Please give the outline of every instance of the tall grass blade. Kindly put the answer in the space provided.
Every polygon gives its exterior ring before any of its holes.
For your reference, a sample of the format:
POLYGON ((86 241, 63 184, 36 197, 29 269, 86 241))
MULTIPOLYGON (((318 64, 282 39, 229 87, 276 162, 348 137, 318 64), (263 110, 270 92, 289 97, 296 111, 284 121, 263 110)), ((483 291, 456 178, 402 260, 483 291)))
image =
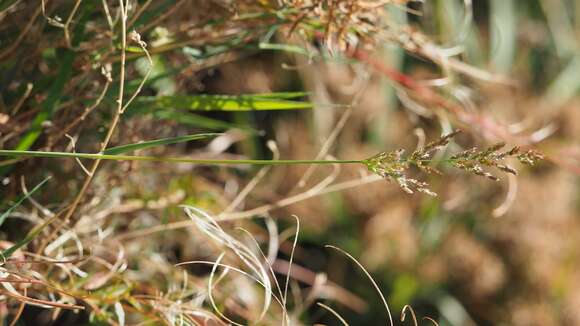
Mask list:
POLYGON ((260 93, 252 94, 252 96, 256 97, 272 99, 292 99, 309 96, 312 93, 308 92, 301 91, 297 91, 295 92, 282 92, 264 93, 260 93))
POLYGON ((285 52, 298 54, 306 56, 310 56, 310 54, 307 50, 302 47, 293 45, 282 44, 268 43, 260 43, 259 45, 259 49, 264 50, 272 50, 285 52))
POLYGON ((31 127, 27 134, 22 138, 16 148, 20 150, 25 150, 31 147, 41 134, 43 122, 51 118, 63 93, 66 82, 70 80, 72 73, 72 67, 75 57, 75 52, 67 49, 60 55, 61 59, 61 66, 58 74, 53 82, 46 99, 41 106, 41 110, 32 122, 31 127))
POLYGON ((267 98, 264 94, 258 95, 241 95, 237 96, 221 95, 207 95, 185 95, 152 97, 141 97, 136 100, 134 106, 141 106, 159 108, 187 109, 194 111, 231 111, 235 112, 252 111, 285 110, 313 109, 312 103, 276 98, 273 95, 267 98))
POLYGON ((13 210, 20 206, 24 200, 28 198, 42 187, 50 178, 49 176, 42 181, 38 184, 29 192, 20 197, 12 206, 1 215, 0 216, 0 226, 4 223, 5 219, 11 214, 13 210))
POLYGON ((45 227, 51 223, 56 217, 52 217, 36 227, 31 230, 26 236, 26 237, 19 241, 15 244, 2 252, 1 255, 4 260, 10 258, 15 252, 29 243, 37 237, 45 227))
POLYGON ((219 133, 207 133, 203 134, 199 134, 189 135, 177 137, 158 139, 139 143, 128 144, 110 148, 104 151, 103 154, 112 155, 116 155, 138 150, 159 146, 168 145, 185 142, 197 140, 204 140, 210 138, 216 137, 223 134, 219 133))
POLYGON ((155 120, 164 120, 173 121, 183 125, 201 128, 210 131, 222 131, 232 129, 239 129, 254 133, 258 133, 258 131, 253 129, 248 126, 242 126, 222 120, 208 117, 202 115, 171 108, 151 107, 132 107, 131 110, 126 112, 126 117, 133 117, 131 116, 150 114, 155 120))
POLYGON ((492 29, 491 38, 491 59, 494 67, 499 73, 509 74, 512 67, 515 56, 517 43, 517 26, 518 22, 516 0, 492 0, 491 5, 492 15, 490 15, 490 25, 492 29))

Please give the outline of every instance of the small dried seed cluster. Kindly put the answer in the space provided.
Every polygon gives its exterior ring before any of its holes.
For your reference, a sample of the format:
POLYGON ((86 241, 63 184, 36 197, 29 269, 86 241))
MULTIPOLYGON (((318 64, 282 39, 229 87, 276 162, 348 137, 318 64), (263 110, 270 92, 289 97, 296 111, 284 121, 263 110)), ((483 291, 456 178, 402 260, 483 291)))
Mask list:
MULTIPOLYGON (((416 150, 410 155, 405 158, 403 149, 390 152, 383 152, 363 161, 368 170, 387 179, 396 181, 404 191, 411 194, 416 191, 436 196, 434 192, 429 189, 426 182, 411 178, 406 175, 408 169, 413 166, 424 172, 429 173, 442 174, 438 170, 430 166, 436 153, 448 145, 452 138, 461 132, 458 130, 444 136, 416 150)), ((503 142, 480 151, 475 147, 458 153, 443 161, 448 163, 456 168, 496 181, 500 179, 488 172, 483 167, 496 168, 506 173, 517 175, 517 171, 503 162, 509 158, 517 158, 522 164, 533 165, 544 158, 538 151, 530 150, 523 152, 517 146, 508 151, 499 151, 506 146, 503 142)))
POLYGON ((431 162, 434 155, 440 150, 447 146, 451 140, 454 137, 462 131, 457 130, 449 134, 443 136, 439 139, 435 141, 431 142, 424 147, 416 150, 412 153, 409 159, 413 164, 421 170, 425 172, 430 173, 441 174, 441 172, 434 168, 429 165, 431 162))
POLYGON ((483 176, 495 181, 499 181, 499 178, 490 173, 485 171, 482 167, 487 167, 496 168, 506 173, 517 175, 517 171, 513 168, 503 163, 506 158, 516 158, 522 163, 528 165, 533 165, 543 158, 541 154, 535 151, 531 150, 522 153, 517 146, 508 151, 500 152, 501 149, 505 147, 505 143, 499 143, 488 148, 482 151, 478 151, 475 147, 459 153, 452 156, 449 160, 452 166, 478 175, 483 176))
POLYGON ((307 25, 311 27, 318 26, 324 31, 324 42, 331 49, 335 48, 344 51, 350 45, 355 44, 363 38, 366 42, 372 43, 372 35, 376 34, 380 29, 380 20, 385 14, 385 7, 390 4, 401 5, 407 4, 408 0, 285 0, 284 4, 289 7, 295 8, 299 8, 298 13, 293 19, 295 27, 299 25, 307 25))
POLYGON ((387 179, 395 180, 404 191, 412 195, 416 191, 422 192, 436 197, 435 193, 428 189, 428 184, 419 180, 408 177, 405 173, 411 165, 413 163, 408 159, 403 157, 404 149, 400 149, 392 152, 383 152, 363 161, 363 162, 371 172, 379 175, 387 179))
MULTIPOLYGON (((516 157, 521 163, 530 166, 532 166, 544 159, 544 155, 539 152, 534 150, 530 150, 523 152, 524 153, 518 153, 516 157)), ((518 152, 519 152, 519 148, 518 147, 518 152)))

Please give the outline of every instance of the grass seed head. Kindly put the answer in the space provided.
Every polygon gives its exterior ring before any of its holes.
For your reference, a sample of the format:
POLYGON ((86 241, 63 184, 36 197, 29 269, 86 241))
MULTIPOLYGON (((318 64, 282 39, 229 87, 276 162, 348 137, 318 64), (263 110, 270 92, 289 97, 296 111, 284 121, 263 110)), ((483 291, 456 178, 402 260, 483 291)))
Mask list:
POLYGON ((532 166, 536 164, 540 161, 544 159, 544 155, 537 151, 533 150, 529 150, 521 154, 517 155, 517 159, 523 164, 527 165, 532 166))
POLYGON ((428 184, 424 182, 408 177, 406 173, 411 164, 411 161, 403 156, 404 152, 403 148, 392 152, 383 152, 363 161, 368 170, 387 179, 396 181, 403 191, 412 194, 417 191, 434 196, 437 194, 428 189, 428 184))
MULTIPOLYGON (((412 165, 425 173, 442 174, 439 170, 431 167, 435 153, 446 147, 449 143, 461 131, 457 130, 438 139, 415 151, 405 158, 403 149, 390 152, 383 152, 363 161, 368 170, 387 179, 396 181, 403 191, 412 194, 416 191, 435 196, 437 195, 429 189, 427 183, 407 176, 407 171, 412 165)), ((473 147, 453 155, 448 159, 443 161, 456 168, 495 181, 500 181, 498 177, 487 171, 483 168, 495 168, 505 173, 517 175, 517 171, 503 161, 509 158, 516 158, 525 165, 533 165, 543 158, 543 154, 530 149, 522 154, 517 146, 508 151, 499 151, 507 145, 503 143, 497 143, 483 150, 473 147)))
POLYGON ((292 23, 291 31, 298 27, 304 31, 310 31, 314 30, 323 33, 323 41, 330 50, 336 49, 340 51, 344 51, 351 46, 361 43, 368 45, 375 42, 375 35, 381 31, 384 24, 381 21, 386 15, 388 5, 403 5, 410 1, 404 0, 377 0, 373 1, 351 0, 286 0, 283 5, 288 8, 297 8, 289 19, 292 23))

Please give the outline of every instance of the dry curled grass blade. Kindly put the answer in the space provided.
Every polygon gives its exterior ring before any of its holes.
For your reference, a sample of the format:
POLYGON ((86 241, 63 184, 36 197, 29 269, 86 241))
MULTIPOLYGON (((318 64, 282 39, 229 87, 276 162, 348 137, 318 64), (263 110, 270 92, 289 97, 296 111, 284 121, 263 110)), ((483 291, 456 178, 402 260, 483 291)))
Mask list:
POLYGON ((368 279, 369 279, 380 298, 385 309, 387 313, 387 320, 391 326, 394 326, 392 315, 388 303, 379 286, 374 279, 362 264, 355 258, 347 252, 335 246, 329 245, 324 246, 330 248, 339 252, 347 257, 357 265, 363 272, 368 279))

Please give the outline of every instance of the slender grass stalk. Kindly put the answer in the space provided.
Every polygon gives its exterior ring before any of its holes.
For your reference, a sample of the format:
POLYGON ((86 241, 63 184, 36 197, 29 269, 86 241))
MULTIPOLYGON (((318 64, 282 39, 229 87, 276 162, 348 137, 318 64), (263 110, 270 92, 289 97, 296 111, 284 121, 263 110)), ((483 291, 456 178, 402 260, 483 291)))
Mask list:
MULTIPOLYGON (((99 153, 80 153, 10 150, 0 150, 0 156, 21 158, 28 157, 91 159, 97 162, 104 160, 141 161, 175 163, 190 163, 208 165, 260 165, 264 166, 285 165, 359 164, 364 166, 371 172, 397 183, 405 192, 412 194, 416 191, 436 196, 434 192, 429 189, 427 183, 408 176, 409 168, 414 167, 423 172, 441 174, 438 170, 430 165, 434 163, 445 163, 459 169, 476 175, 483 176, 495 181, 500 179, 483 168, 493 168, 509 174, 517 175, 517 171, 505 163, 505 159, 514 158, 526 165, 533 165, 544 158, 542 154, 533 150, 523 151, 517 146, 507 151, 500 151, 505 147, 504 143, 496 144, 482 150, 473 148, 457 153, 446 159, 438 160, 433 158, 434 154, 441 149, 447 146, 451 139, 461 132, 457 130, 440 138, 413 152, 409 155, 404 155, 404 149, 387 152, 382 152, 369 158, 361 160, 278 160, 232 159, 201 159, 182 157, 137 156, 104 154, 104 150, 99 153)), ((131 149, 175 142, 176 138, 157 140, 139 144, 131 144, 120 147, 122 150, 131 149)), ((199 137, 207 136, 208 134, 196 136, 199 137)))
MULTIPOLYGON (((129 104, 136 96, 140 91, 145 81, 148 77, 150 70, 146 75, 133 96, 126 102, 124 100, 126 65, 127 33, 128 5, 124 0, 119 0, 119 5, 121 25, 121 56, 119 82, 119 90, 117 102, 117 108, 105 138, 101 145, 101 151, 105 151, 121 119, 121 117, 129 104)), ((75 212, 88 189, 100 165, 100 159, 96 158, 91 167, 88 175, 75 199, 63 218, 65 225, 69 223, 74 226, 79 218, 72 218, 75 212)), ((141 46, 147 57, 152 67, 152 61, 144 43, 139 42, 137 38, 135 41, 141 46)), ((57 227, 51 236, 60 230, 57 227)))
POLYGON ((238 160, 234 159, 195 159, 183 157, 166 157, 144 156, 116 155, 84 153, 53 152, 33 151, 0 150, 0 156, 21 157, 65 158, 74 158, 98 160, 133 161, 157 162, 176 163, 189 163, 209 165, 292 165, 315 164, 363 164, 365 160, 262 160, 242 159, 238 160))

